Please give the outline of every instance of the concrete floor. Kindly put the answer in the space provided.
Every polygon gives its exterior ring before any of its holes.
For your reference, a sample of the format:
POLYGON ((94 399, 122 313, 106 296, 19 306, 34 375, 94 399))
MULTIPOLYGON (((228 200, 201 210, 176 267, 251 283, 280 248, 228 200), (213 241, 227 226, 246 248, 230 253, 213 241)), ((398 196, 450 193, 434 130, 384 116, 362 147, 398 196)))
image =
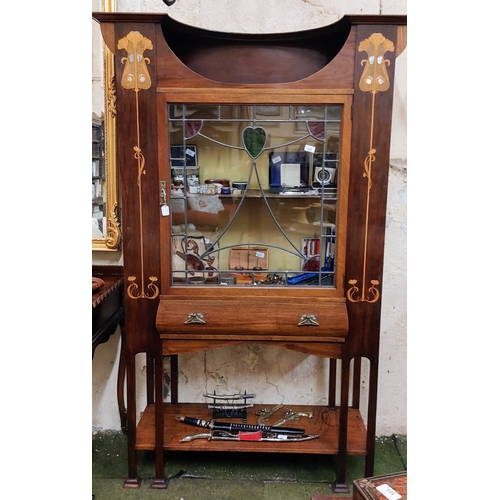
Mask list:
MULTIPOLYGON (((336 457, 317 455, 306 455, 261 453, 197 453, 179 452, 166 454, 165 475, 169 480, 168 489, 158 490, 150 488, 154 474, 154 456, 152 452, 138 452, 138 472, 142 480, 140 489, 124 489, 123 483, 127 475, 126 437, 119 431, 106 431, 93 434, 92 492, 96 500, 149 499, 178 500, 205 500, 209 499, 226 500, 250 499, 255 500, 309 500, 313 497, 345 497, 350 495, 343 494, 333 495, 331 484, 335 478, 336 457)), ((394 435, 377 439, 376 446, 374 475, 378 475, 407 470, 407 445, 406 436, 394 435)), ((364 477, 364 457, 349 457, 347 465, 347 481, 352 497, 352 480, 364 477)))

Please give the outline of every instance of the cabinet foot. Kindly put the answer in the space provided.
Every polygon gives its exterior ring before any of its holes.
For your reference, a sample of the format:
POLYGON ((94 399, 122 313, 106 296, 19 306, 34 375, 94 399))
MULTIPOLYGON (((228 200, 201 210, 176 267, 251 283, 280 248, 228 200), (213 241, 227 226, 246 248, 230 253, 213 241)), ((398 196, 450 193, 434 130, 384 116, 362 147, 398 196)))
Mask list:
POLYGON ((164 478, 160 479, 154 479, 151 485, 151 488, 154 489, 166 489, 168 485, 168 480, 164 478))
POLYGON ((137 479, 128 479, 124 482, 123 486, 124 488, 137 489, 140 487, 140 480, 136 478, 137 479))
POLYGON ((344 483, 338 483, 335 481, 332 486, 332 489, 333 493, 350 493, 349 487, 344 483))

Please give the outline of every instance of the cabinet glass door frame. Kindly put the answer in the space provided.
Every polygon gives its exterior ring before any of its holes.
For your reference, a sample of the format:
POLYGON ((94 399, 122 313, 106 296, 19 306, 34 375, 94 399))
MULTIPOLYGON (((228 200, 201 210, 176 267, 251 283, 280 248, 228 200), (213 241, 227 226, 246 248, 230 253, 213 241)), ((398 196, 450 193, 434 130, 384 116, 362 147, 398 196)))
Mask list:
POLYGON ((217 285, 200 286, 178 285, 172 286, 172 259, 166 257, 176 250, 172 246, 172 213, 171 209, 168 216, 160 216, 160 232, 161 246, 168 250, 161 258, 161 295, 177 295, 206 296, 206 294, 259 296, 263 293, 279 296, 304 296, 304 290, 313 291, 315 296, 344 300, 344 292, 346 246, 347 208, 349 178, 352 94, 312 95, 298 91, 289 94, 286 101, 273 99, 261 91, 244 95, 243 103, 241 94, 231 98, 231 93, 222 92, 211 92, 213 99, 203 99, 203 93, 176 93, 172 96, 167 93, 158 95, 158 131, 166 131, 159 134, 158 158, 159 162, 160 196, 170 208, 172 205, 171 188, 172 175, 170 161, 170 147, 179 145, 169 144, 169 134, 168 111, 169 105, 228 106, 315 106, 342 105, 340 140, 339 176, 337 182, 336 254, 335 259, 335 270, 333 287, 307 286, 269 286, 262 283, 258 286, 228 287, 217 285))

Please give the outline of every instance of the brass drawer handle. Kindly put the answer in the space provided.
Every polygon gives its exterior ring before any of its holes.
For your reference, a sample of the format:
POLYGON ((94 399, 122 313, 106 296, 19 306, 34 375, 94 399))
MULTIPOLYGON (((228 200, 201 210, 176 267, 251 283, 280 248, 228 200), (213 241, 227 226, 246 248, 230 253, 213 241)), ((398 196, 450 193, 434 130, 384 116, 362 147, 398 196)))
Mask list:
POLYGON ((188 313, 187 315, 188 319, 186 320, 184 324, 206 324, 206 322, 204 318, 205 317, 205 313, 193 312, 195 313, 188 313))
POLYGON ((317 320, 318 316, 317 315, 309 314, 305 314, 303 315, 299 315, 300 319, 298 326, 319 326, 319 324, 317 320))

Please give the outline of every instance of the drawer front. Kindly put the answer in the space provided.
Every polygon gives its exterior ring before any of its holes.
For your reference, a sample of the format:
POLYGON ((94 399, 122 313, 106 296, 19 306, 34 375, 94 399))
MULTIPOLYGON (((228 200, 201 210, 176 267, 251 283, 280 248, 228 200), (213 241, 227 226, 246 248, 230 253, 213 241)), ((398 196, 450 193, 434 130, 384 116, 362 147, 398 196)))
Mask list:
POLYGON ((345 303, 322 299, 315 300, 298 298, 293 299, 252 298, 247 300, 226 298, 217 299, 187 298, 180 296, 162 297, 158 308, 156 324, 159 333, 165 335, 188 334, 193 338, 201 338, 206 335, 214 336, 227 335, 264 336, 268 335, 292 337, 296 336, 345 337, 348 330, 347 310, 345 303))

